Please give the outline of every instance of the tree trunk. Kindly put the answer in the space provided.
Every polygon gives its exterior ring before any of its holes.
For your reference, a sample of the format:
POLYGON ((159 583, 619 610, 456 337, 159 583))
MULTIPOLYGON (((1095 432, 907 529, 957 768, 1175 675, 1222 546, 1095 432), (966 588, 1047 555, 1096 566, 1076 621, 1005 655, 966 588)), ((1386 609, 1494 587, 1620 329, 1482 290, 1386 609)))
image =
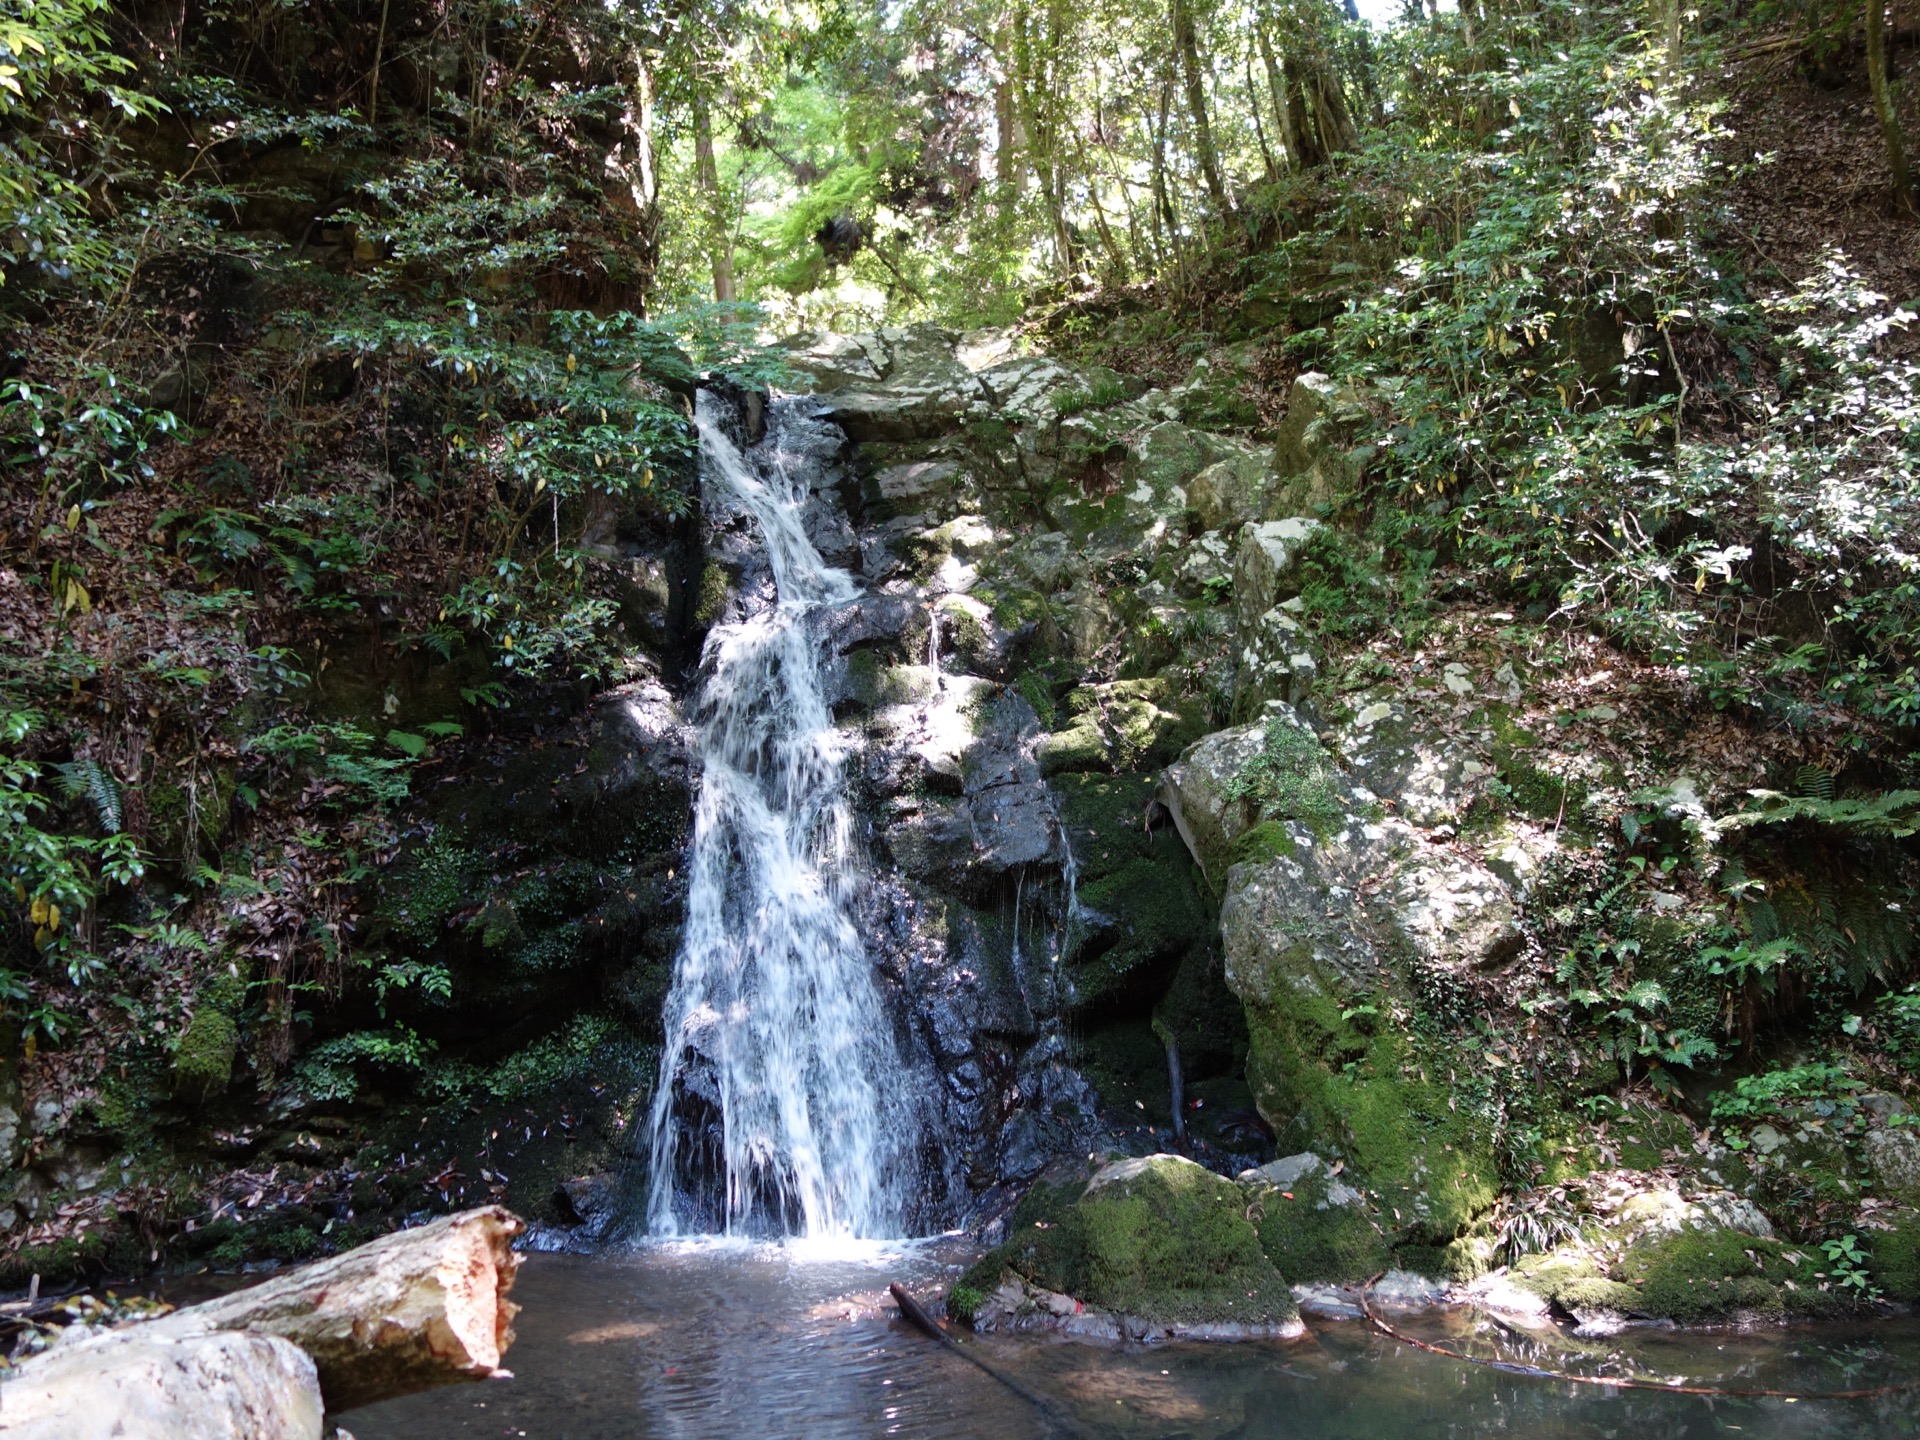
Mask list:
POLYGON ((731 230, 720 185, 714 151, 709 103, 703 86, 697 80, 692 87, 691 115, 695 139, 697 181, 705 203, 707 231, 715 299, 720 302, 732 302, 736 297, 731 230))
MULTIPOLYGON (((47 1359, 86 1356, 88 1362, 70 1370, 41 1370, 37 1359, 20 1366, 14 1378, 0 1384, 0 1417, 11 1420, 16 1396, 35 1397, 40 1390, 14 1391, 13 1385, 30 1382, 62 1395, 77 1415, 90 1404, 90 1377, 125 1363, 136 1367, 152 1363, 129 1348, 184 1345, 231 1331, 290 1342, 311 1359, 328 1411, 343 1410, 457 1381, 504 1375, 499 1362, 512 1340, 511 1320, 519 1308, 506 1299, 521 1259, 510 1248, 523 1223, 501 1207, 485 1207, 389 1235, 336 1257, 308 1264, 258 1285, 54 1352, 47 1359)), ((219 1367, 204 1367, 211 1405, 219 1403, 219 1367)), ((201 1431, 154 1432, 198 1435, 201 1431)))
POLYGON ((1282 61, 1287 108, 1288 130, 1294 145, 1298 168, 1305 170, 1318 168, 1330 158, 1317 122, 1317 108, 1309 103, 1310 78, 1306 65, 1289 53, 1282 61))
POLYGON ((1170 17, 1176 51, 1179 57, 1186 97, 1194 125, 1197 156, 1208 190, 1220 214, 1227 215, 1232 211, 1213 138, 1207 109, 1204 79, 1198 48, 1197 31, 1190 6, 1192 0, 1170 0, 1170 17))
POLYGON ((658 269, 660 246, 660 214, 655 122, 656 103, 653 76, 653 59, 643 47, 636 47, 634 58, 636 76, 631 117, 635 155, 630 192, 636 215, 636 268, 640 275, 639 312, 644 316, 650 311, 658 269))
POLYGON ((1281 67, 1270 42, 1266 17, 1263 13, 1255 21, 1256 38, 1267 74, 1271 101, 1281 133, 1281 144, 1288 167, 1296 170, 1304 168, 1299 153, 1300 139, 1297 133, 1296 117, 1289 105, 1288 90, 1281 67))
POLYGON ((1002 192, 1002 203, 1006 203, 1017 189, 1020 176, 1013 87, 1010 82, 1003 81, 994 85, 994 100, 996 135, 995 179, 1002 192))
POLYGON ((1897 208, 1908 216, 1920 215, 1911 181, 1901 123, 1892 101, 1887 72, 1885 36, 1885 17, 1883 0, 1866 0, 1866 55, 1873 103, 1885 143, 1897 208))

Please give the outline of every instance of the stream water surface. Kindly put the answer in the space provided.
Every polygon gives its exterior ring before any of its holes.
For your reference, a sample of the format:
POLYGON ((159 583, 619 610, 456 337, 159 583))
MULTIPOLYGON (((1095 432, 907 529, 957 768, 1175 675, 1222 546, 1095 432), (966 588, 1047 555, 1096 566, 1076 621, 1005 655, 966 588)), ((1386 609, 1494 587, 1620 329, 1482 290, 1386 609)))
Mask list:
MULTIPOLYGON (((344 1422, 358 1440, 434 1440, 443 1436, 527 1437, 531 1440, 723 1440, 734 1438, 966 1440, 1051 1436, 1133 1440, 1425 1440, 1500 1434, 1550 1440, 1783 1440, 1787 1437, 1907 1437, 1920 1434, 1920 1392, 1851 1401, 1704 1398, 1545 1381, 1424 1354, 1351 1323, 1318 1324, 1307 1339, 1287 1344, 1108 1346, 1041 1338, 960 1338, 1052 1407, 1051 1415, 899 1321, 884 1289, 890 1279, 924 1286, 949 1281, 961 1256, 932 1242, 900 1247, 692 1241, 589 1256, 531 1255, 514 1293, 525 1307, 509 1359, 515 1379, 443 1389, 351 1413, 344 1422)), ((1556 1364, 1593 1373, 1638 1372, 1733 1388, 1854 1389, 1920 1378, 1920 1320, 1849 1327, 1715 1334, 1644 1331, 1602 1342, 1565 1342, 1556 1364)), ((1546 1358, 1469 1312, 1454 1311, 1403 1321, 1422 1337, 1531 1364, 1546 1358)))

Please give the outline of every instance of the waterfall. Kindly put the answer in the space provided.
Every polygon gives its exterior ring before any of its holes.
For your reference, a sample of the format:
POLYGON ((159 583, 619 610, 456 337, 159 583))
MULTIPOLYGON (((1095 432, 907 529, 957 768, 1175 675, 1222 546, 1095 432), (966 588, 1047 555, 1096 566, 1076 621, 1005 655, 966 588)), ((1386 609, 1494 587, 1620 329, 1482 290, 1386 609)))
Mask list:
POLYGON ((696 415, 708 506, 748 514, 761 536, 773 589, 744 620, 714 627, 706 642, 696 711, 701 776, 694 820, 685 929, 664 1017, 666 1042, 652 1113, 649 1224, 655 1234, 681 1234, 690 1207, 708 1227, 728 1232, 870 1237, 900 1234, 904 1217, 897 1186, 917 1148, 915 1106, 853 909, 861 864, 842 773, 851 740, 835 728, 822 683, 817 621, 859 594, 851 575, 824 562, 802 525, 810 460, 783 447, 782 434, 811 424, 801 402, 776 402, 767 440, 745 455, 720 425, 722 402, 702 391, 696 415))

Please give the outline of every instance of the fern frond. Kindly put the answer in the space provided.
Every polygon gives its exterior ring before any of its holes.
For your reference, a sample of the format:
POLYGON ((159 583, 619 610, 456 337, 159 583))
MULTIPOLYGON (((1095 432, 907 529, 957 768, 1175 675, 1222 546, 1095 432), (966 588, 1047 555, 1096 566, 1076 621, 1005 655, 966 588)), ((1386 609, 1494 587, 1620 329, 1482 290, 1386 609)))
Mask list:
POLYGON ((1835 799, 1835 787, 1833 775, 1818 765, 1803 765, 1796 770, 1795 783, 1802 797, 1829 802, 1835 799))
POLYGON ((124 824, 122 796, 119 783, 104 765, 92 758, 83 758, 56 766, 68 798, 86 796, 92 800, 102 827, 109 834, 120 833, 124 824))

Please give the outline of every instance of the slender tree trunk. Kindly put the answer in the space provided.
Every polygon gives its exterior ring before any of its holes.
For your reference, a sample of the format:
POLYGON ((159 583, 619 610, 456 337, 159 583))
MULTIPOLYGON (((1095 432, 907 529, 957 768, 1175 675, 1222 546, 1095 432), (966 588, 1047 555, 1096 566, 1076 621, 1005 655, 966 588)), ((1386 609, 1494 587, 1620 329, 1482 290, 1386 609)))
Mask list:
POLYGON ((1892 100, 1887 72, 1884 0, 1866 0, 1866 52, 1873 106, 1884 138, 1897 208, 1907 216, 1920 216, 1910 175, 1902 126, 1892 100))
POLYGON ((1177 216, 1171 202, 1167 180, 1166 143, 1171 102, 1172 78, 1170 74, 1164 74, 1160 91, 1157 120, 1150 120, 1152 148, 1151 180, 1156 214, 1164 227, 1168 249, 1177 250, 1177 216))
POLYGON ((1224 181, 1211 129, 1205 94, 1205 75, 1199 55, 1197 32, 1189 0, 1169 0, 1169 12, 1175 47, 1179 57, 1188 107, 1194 124, 1197 157, 1209 192, 1219 213, 1224 216, 1232 213, 1232 207, 1224 181))
POLYGON ((1100 194, 1101 178, 1087 155, 1085 141, 1076 135, 1076 146, 1081 169, 1086 181, 1089 198, 1094 214, 1097 232, 1107 255, 1112 281, 1123 286, 1128 279, 1126 258, 1118 244, 1104 210, 1100 194))
POLYGON ((632 123, 635 154, 631 198, 636 210, 636 267, 640 275, 639 311, 644 316, 649 310, 658 269, 660 232, 659 183, 655 142, 655 99, 652 58, 644 48, 635 48, 636 79, 632 123))
POLYGON ((1009 197, 1016 188, 1019 176, 1015 110, 1012 84, 1003 81, 994 86, 994 99, 996 134, 995 170, 997 183, 1009 197))
POLYGON ((382 0, 376 43, 370 78, 366 115, 366 121, 369 128, 376 127, 381 73, 389 14, 389 0, 382 0))
POLYGON ((1281 142, 1287 165, 1294 170, 1301 169, 1300 142, 1293 113, 1288 103, 1288 91, 1281 66, 1272 47, 1268 33, 1268 17, 1263 13, 1257 17, 1255 27, 1257 41, 1267 75, 1270 98, 1281 134, 1281 142))
POLYGON ((1266 178, 1270 181, 1279 173, 1276 158, 1265 130, 1257 84, 1254 76, 1252 53, 1250 49, 1245 56, 1245 75, 1247 96, 1261 153, 1266 178))
POLYGON ((715 299, 720 302, 731 302, 736 298, 731 225, 727 222, 726 207, 719 180, 713 144, 710 106, 704 88, 696 81, 690 106, 695 139, 697 180, 707 209, 707 229, 715 299))

